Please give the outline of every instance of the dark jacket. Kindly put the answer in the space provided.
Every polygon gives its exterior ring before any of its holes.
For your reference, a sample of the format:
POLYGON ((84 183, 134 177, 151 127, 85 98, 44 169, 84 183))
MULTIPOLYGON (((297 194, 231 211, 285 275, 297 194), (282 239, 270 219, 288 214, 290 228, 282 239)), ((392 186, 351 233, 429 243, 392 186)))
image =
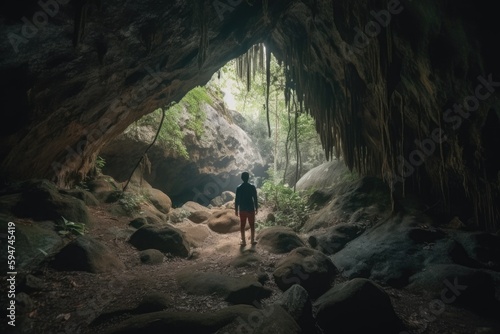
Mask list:
POLYGON ((236 210, 241 211, 256 211, 258 208, 258 203, 256 187, 254 185, 247 182, 244 182, 238 186, 236 190, 235 205, 236 210))

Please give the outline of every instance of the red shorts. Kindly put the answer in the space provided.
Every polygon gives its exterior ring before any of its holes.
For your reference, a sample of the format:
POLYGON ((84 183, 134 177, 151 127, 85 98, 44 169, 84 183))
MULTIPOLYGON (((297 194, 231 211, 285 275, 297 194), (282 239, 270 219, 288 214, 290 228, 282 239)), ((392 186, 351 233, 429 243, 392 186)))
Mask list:
POLYGON ((245 226, 246 222, 247 218, 250 226, 251 227, 255 226, 254 225, 255 219, 255 211, 240 211, 239 214, 241 225, 243 227, 245 226))

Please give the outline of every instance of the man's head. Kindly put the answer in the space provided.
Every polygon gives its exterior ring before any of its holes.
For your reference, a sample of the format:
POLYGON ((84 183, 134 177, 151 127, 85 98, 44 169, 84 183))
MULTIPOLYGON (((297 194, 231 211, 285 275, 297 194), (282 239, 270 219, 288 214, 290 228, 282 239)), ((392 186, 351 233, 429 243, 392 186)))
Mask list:
POLYGON ((241 174, 241 178, 244 182, 248 182, 249 178, 249 174, 248 172, 244 172, 241 174))

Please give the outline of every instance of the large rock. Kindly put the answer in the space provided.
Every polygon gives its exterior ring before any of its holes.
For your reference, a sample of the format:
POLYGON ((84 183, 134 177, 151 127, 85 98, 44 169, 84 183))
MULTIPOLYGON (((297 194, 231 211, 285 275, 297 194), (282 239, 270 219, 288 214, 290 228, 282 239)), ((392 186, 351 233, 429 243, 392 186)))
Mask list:
POLYGON ((400 213, 378 224, 368 228, 364 233, 348 243, 343 248, 332 255, 331 259, 347 278, 363 277, 399 288, 406 286, 409 282, 410 277, 434 265, 443 264, 455 264, 477 269, 496 269, 495 261, 496 236, 488 234, 455 230, 456 229, 446 230, 440 228, 426 215, 419 211, 415 211, 410 214, 400 213), (484 257, 478 256, 482 252, 484 257), (490 251, 484 252, 485 248, 490 251))
MULTIPOLYGON (((234 214, 234 210, 230 209, 216 211, 207 219, 208 226, 212 231, 223 234, 228 233, 236 232, 240 231, 240 221, 239 217, 234 214)), ((247 221, 246 230, 250 228, 247 221)))
POLYGON ((304 247, 300 247, 293 250, 277 264, 273 276, 276 283, 281 290, 285 291, 293 285, 298 284, 305 288, 311 297, 315 298, 329 289, 336 273, 337 269, 330 259, 325 255, 319 251, 304 247))
MULTIPOLYGON (((340 223, 363 224, 369 224, 376 222, 389 216, 392 210, 390 191, 386 184, 381 179, 374 177, 364 177, 359 179, 346 176, 338 180, 334 187, 330 188, 323 188, 320 198, 320 203, 325 203, 320 209, 311 215, 302 228, 304 232, 310 232, 316 229, 331 227, 340 223)), ((329 184, 326 180, 324 184, 329 184)), ((310 198, 315 198, 314 194, 310 198)))
POLYGON ((115 301, 114 305, 107 307, 97 318, 92 321, 91 326, 95 326, 105 322, 112 322, 109 320, 116 318, 121 318, 121 320, 128 315, 129 317, 135 315, 156 312, 162 311, 171 307, 173 303, 171 298, 156 292, 155 293, 151 293, 144 296, 139 300, 125 301, 115 301))
POLYGON ((346 244, 360 235, 365 230, 365 226, 358 224, 339 224, 325 230, 315 231, 308 237, 308 243, 314 248, 319 250, 328 255, 334 254, 343 248, 346 244))
POLYGON ((427 294, 427 297, 437 299, 442 305, 453 303, 457 303, 468 308, 486 315, 495 316, 500 310, 500 273, 485 269, 476 269, 454 264, 434 264, 429 266, 424 270, 411 276, 407 288, 411 291, 419 293, 423 291, 427 294))
POLYGON ((312 303, 306 290, 301 285, 295 284, 284 292, 276 304, 281 306, 286 311, 287 311, 301 327, 304 333, 310 333, 315 332, 315 321, 313 317, 312 303))
POLYGON ((91 221, 87 208, 83 201, 72 196, 60 193, 54 184, 47 180, 40 180, 27 183, 21 194, 20 200, 13 208, 13 213, 20 217, 24 217, 31 218, 35 220, 47 220, 60 221, 63 217, 70 221, 78 223, 89 224, 91 221))
POLYGON ((325 333, 359 333, 359 334, 371 332, 395 334, 403 330, 404 326, 394 311, 389 297, 382 288, 375 283, 366 279, 358 278, 335 286, 328 291, 315 301, 314 306, 316 310, 316 317, 318 324, 325 333))
POLYGON ((178 229, 171 226, 154 227, 146 225, 140 228, 130 236, 129 243, 131 244, 139 250, 156 249, 162 252, 171 254, 175 256, 186 257, 189 255, 190 249, 188 242, 185 240, 184 233, 178 229))
POLYGON ((81 200, 87 205, 90 206, 96 206, 100 203, 99 202, 95 196, 90 192, 86 190, 82 189, 62 189, 61 188, 60 193, 72 196, 81 200))
POLYGON ((210 295, 215 294, 223 298, 227 301, 234 304, 246 304, 253 305, 260 302, 260 300, 269 297, 273 290, 263 287, 256 277, 248 275, 236 278, 223 275, 217 273, 205 272, 198 272, 188 269, 179 273, 176 278, 180 286, 189 293, 197 295, 210 295))
POLYGON ((165 193, 158 189, 152 188, 148 188, 144 190, 144 194, 155 207, 157 209, 161 212, 165 214, 168 214, 172 206, 172 202, 170 198, 165 193))
POLYGON ((53 267, 59 270, 68 271, 85 271, 95 273, 111 272, 117 270, 123 270, 125 267, 123 263, 107 246, 87 236, 80 236, 65 246, 60 252, 56 254, 52 262, 53 267))
POLYGON ((270 252, 275 253, 286 253, 296 248, 305 246, 304 242, 301 239, 292 229, 288 227, 278 226, 274 226, 261 230, 255 238, 259 241, 259 245, 270 252))
POLYGON ((203 313, 195 312, 164 311, 134 316, 108 328, 104 333, 111 334, 154 333, 195 333, 206 334, 215 333, 219 334, 234 333, 277 334, 300 334, 300 328, 293 319, 280 306, 272 306, 264 309, 260 309, 247 305, 235 305, 220 310, 203 313))
POLYGON ((211 236, 214 233, 204 224, 195 224, 189 221, 185 221, 176 225, 177 228, 185 233, 185 237, 187 241, 191 246, 196 247, 201 247, 207 238, 211 236))
MULTIPOLYGON (((16 259, 16 266, 18 270, 30 271, 35 269, 47 259, 52 256, 63 247, 64 243, 59 234, 55 232, 53 224, 40 222, 36 223, 15 222, 15 223, 15 237, 16 259)), ((7 263, 8 252, 1 252, 0 259, 3 263, 7 263)), ((3 226, 7 226, 8 220, 0 216, 0 222, 3 226)))

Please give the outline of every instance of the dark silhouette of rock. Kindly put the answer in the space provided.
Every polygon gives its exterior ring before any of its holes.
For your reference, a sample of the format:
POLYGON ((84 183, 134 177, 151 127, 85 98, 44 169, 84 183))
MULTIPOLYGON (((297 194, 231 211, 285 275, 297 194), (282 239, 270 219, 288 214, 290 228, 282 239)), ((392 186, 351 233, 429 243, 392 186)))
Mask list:
POLYGON ((272 306, 268 308, 260 309, 247 305, 235 305, 213 312, 200 313, 196 312, 164 311, 135 316, 123 321, 118 324, 112 326, 103 333, 108 334, 154 333, 197 333, 201 334, 220 333, 231 333, 298 334, 300 333, 300 328, 289 314, 278 306, 272 306))
POLYGON ((60 252, 56 254, 51 264, 55 268, 62 271, 85 271, 95 273, 111 272, 117 270, 121 270, 125 268, 124 264, 121 261, 115 254, 111 252, 107 246, 87 236, 79 236, 64 247, 60 252))
POLYGON ((286 290, 295 284, 300 284, 309 294, 314 299, 329 289, 336 273, 337 269, 330 259, 322 253, 316 250, 304 247, 300 247, 293 250, 277 264, 273 276, 276 283, 281 290, 286 290))
POLYGON ((190 269, 181 272, 176 276, 179 285, 189 293, 197 295, 208 295, 215 294, 223 298, 227 301, 233 304, 244 304, 253 305, 261 300, 270 296, 272 291, 261 284, 255 276, 248 275, 236 278, 223 275, 217 273, 205 272, 196 272, 190 269))
POLYGON ((164 253, 169 253, 175 256, 188 257, 190 249, 189 245, 185 239, 184 233, 178 229, 168 225, 159 227, 155 227, 146 225, 142 227, 132 234, 128 242, 139 250, 152 249, 156 249, 164 253))
POLYGON ((282 226, 274 226, 261 230, 258 234, 256 239, 262 247, 270 252, 275 253, 286 253, 296 248, 306 246, 302 240, 291 228, 282 226))
POLYGON ((281 306, 286 311, 290 314, 301 328, 304 333, 312 333, 316 332, 315 324, 315 320, 313 317, 312 303, 306 290, 298 284, 295 284, 285 291, 276 304, 281 306))
POLYGON ((320 297, 314 303, 318 324, 325 333, 366 333, 371 332, 395 334, 405 329, 401 321, 395 313, 389 297, 385 291, 375 283, 369 280, 361 278, 357 278, 347 282, 336 285, 320 297))
POLYGON ((324 230, 316 230, 308 237, 308 243, 314 248, 328 255, 334 254, 343 248, 346 244, 360 235, 365 230, 365 226, 358 224, 349 224, 345 223, 343 224, 339 224, 324 230))
POLYGON ((60 221, 63 217, 70 221, 78 223, 87 224, 91 223, 88 211, 83 201, 74 197, 60 193, 54 184, 47 180, 35 180, 26 184, 19 201, 13 208, 13 213, 19 217, 31 218, 35 220, 45 220, 60 221))

